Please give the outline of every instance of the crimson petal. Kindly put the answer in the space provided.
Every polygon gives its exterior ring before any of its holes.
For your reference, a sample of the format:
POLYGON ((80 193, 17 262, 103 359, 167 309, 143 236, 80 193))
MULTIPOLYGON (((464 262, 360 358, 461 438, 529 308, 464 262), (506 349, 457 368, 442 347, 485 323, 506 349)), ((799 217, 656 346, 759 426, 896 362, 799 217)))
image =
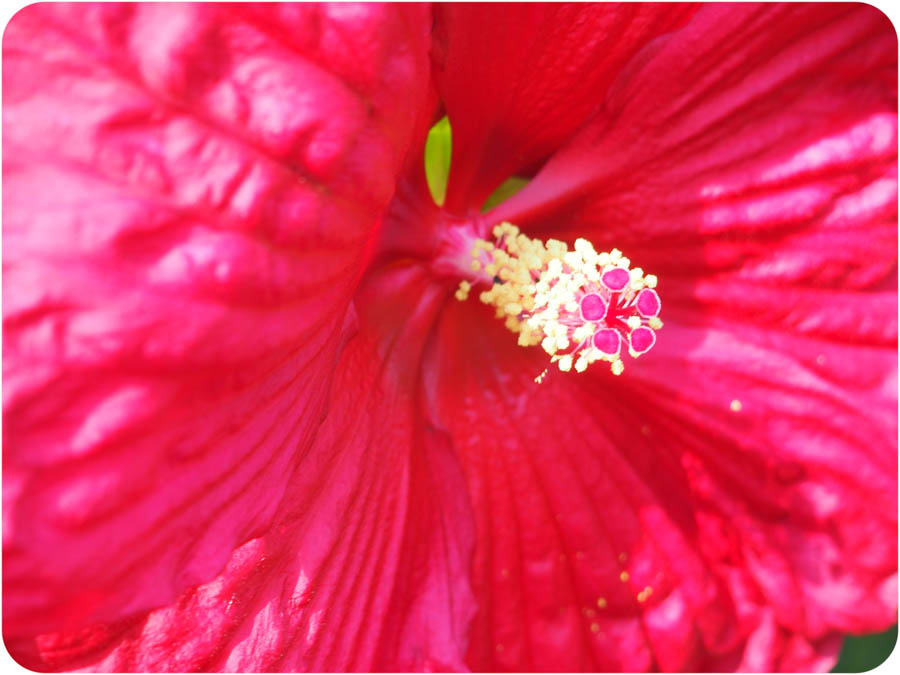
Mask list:
POLYGON ((634 260, 633 246, 652 240, 652 248, 666 253, 636 262, 690 273, 697 257, 673 256, 669 251, 703 245, 710 240, 771 236, 777 229, 797 231, 830 206, 839 207, 830 222, 879 209, 889 215, 896 168, 896 36, 890 23, 878 10, 865 5, 715 4, 703 6, 686 26, 661 41, 653 53, 633 62, 612 88, 604 107, 567 147, 557 153, 527 187, 491 212, 494 220, 508 220, 563 237, 586 236, 600 246, 619 246, 634 260))
POLYGON ((470 509, 461 471, 444 436, 424 425, 418 409, 415 368, 443 290, 428 283, 421 270, 410 268, 371 278, 357 298, 361 307, 360 330, 343 351, 332 382, 328 413, 314 440, 284 480, 286 488, 269 529, 235 549, 222 573, 204 585, 186 591, 175 603, 113 626, 103 625, 73 633, 42 634, 33 644, 12 642, 13 653, 25 664, 39 669, 118 671, 403 671, 462 670, 468 625, 475 606, 467 575, 473 540, 470 509), (408 322, 385 321, 384 306, 409 308, 408 322))
POLYGON ((453 3, 436 6, 436 83, 449 115, 453 133, 453 153, 445 207, 452 212, 479 206, 500 182, 556 150, 592 114, 602 107, 606 91, 625 63, 654 38, 681 25, 694 9, 688 4, 532 3, 514 5, 453 3))
POLYGON ((544 366, 541 355, 521 350, 484 308, 460 306, 448 309, 438 329, 428 401, 441 427, 450 433, 466 470, 479 530, 473 578, 480 607, 472 631, 468 665, 477 670, 664 670, 826 668, 835 661, 840 633, 886 629, 896 617, 896 420, 888 391, 893 385, 895 353, 889 349, 830 344, 805 337, 784 337, 776 342, 760 328, 740 335, 668 322, 654 351, 629 365, 625 375, 549 373, 540 386, 532 381, 544 366), (851 358, 858 366, 853 386, 833 378, 851 358))
POLYGON ((325 411, 339 346, 357 329, 349 306, 379 214, 393 192, 417 106, 426 93, 429 14, 424 7, 245 5, 32 5, 14 16, 3 37, 4 583, 4 637, 110 621, 169 602, 186 589, 216 578, 236 546, 264 535, 289 487, 284 482, 308 452, 325 411))
POLYGON ((489 214, 492 220, 511 220, 535 233, 565 238, 587 237, 604 250, 618 246, 638 265, 659 276, 666 324, 653 351, 629 364, 624 376, 550 374, 538 388, 531 381, 543 368, 540 358, 521 355, 491 317, 456 308, 440 326, 434 405, 461 451, 473 496, 479 533, 474 583, 482 608, 475 621, 469 664, 478 669, 822 669, 834 663, 841 633, 885 629, 896 619, 896 189, 896 36, 882 14, 867 6, 710 5, 631 64, 612 88, 603 110, 525 188, 489 214), (466 332, 472 324, 491 338, 466 332))

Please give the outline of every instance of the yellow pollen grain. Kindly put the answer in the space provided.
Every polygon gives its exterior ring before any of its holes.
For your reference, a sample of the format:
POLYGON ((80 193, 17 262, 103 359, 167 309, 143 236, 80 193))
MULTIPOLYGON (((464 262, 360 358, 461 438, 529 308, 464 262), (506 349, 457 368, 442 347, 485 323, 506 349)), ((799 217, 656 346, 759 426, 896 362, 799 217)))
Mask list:
POLYGON ((576 270, 580 270, 583 264, 582 256, 577 252, 569 252, 564 255, 563 260, 569 267, 576 270))
POLYGON ((573 360, 571 355, 567 354, 559 359, 558 366, 561 371, 566 372, 570 371, 572 367, 572 362, 573 360))
POLYGON ((552 238, 547 240, 546 246, 546 250, 554 254, 559 258, 563 257, 567 251, 567 247, 565 243, 559 240, 553 239, 552 238))
POLYGON ((741 400, 735 399, 730 402, 729 407, 732 412, 740 412, 742 409, 742 405, 741 400))
POLYGON ((621 360, 617 360, 612 363, 611 368, 611 372, 615 375, 620 375, 624 370, 624 365, 621 360))
POLYGON ((579 343, 591 337, 594 331, 593 326, 589 324, 585 324, 574 331, 573 337, 575 341, 579 343))
POLYGON ((551 355, 555 354, 556 350, 556 340, 552 337, 545 337, 541 343, 542 348, 549 354, 551 355))
POLYGON ((620 580, 620 581, 624 583, 628 581, 630 577, 629 573, 626 571, 622 571, 619 576, 620 580))
POLYGON ((650 586, 646 586, 643 590, 638 593, 637 598, 638 602, 642 603, 646 601, 650 596, 654 590, 650 586))
POLYGON ((590 629, 592 633, 598 633, 600 629, 600 628, 599 624, 595 622, 594 622, 590 624, 590 629))
POLYGON ((470 282, 464 280, 460 284, 458 289, 455 293, 456 300, 463 301, 467 299, 471 286, 470 282))
POLYGON ((513 315, 517 315, 522 312, 523 308, 520 304, 515 302, 511 302, 506 305, 504 309, 508 314, 513 315))
POLYGON ((607 600, 603 597, 598 597, 596 604, 597 604, 598 608, 603 609, 607 607, 607 600))

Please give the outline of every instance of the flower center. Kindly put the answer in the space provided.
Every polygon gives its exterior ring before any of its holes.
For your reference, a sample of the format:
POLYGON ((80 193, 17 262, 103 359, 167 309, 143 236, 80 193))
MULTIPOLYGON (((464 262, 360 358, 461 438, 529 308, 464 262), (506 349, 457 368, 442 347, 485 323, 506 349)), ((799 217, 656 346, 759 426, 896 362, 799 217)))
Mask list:
POLYGON ((563 242, 551 239, 545 243, 522 234, 513 224, 503 223, 493 228, 494 242, 475 237, 471 250, 470 268, 475 275, 473 281, 462 281, 455 296, 463 302, 474 284, 490 284, 491 288, 480 293, 479 300, 496 308, 496 316, 504 320, 507 328, 518 335, 518 344, 524 346, 541 345, 561 370, 583 372, 594 361, 607 361, 616 376, 624 371, 621 353, 624 346, 633 358, 650 351, 656 341, 656 331, 664 325, 658 317, 662 303, 655 289, 658 279, 639 268, 630 268, 630 262, 619 250, 597 253, 591 243, 584 239, 577 239, 571 252, 563 242))

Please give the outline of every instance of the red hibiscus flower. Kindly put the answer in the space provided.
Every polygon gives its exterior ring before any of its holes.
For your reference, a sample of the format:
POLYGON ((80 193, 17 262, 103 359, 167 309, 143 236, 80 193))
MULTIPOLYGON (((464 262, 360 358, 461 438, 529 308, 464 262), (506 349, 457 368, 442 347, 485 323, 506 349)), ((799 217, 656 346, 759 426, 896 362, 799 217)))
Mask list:
POLYGON ((880 12, 864 5, 543 5, 43 5, 22 9, 3 34, 3 90, 3 635, 14 658, 34 669, 165 670, 475 670, 820 669, 832 665, 843 633, 881 630, 896 621, 897 36, 880 12), (430 198, 421 166, 427 130, 445 112, 453 128, 452 164, 442 208, 430 198), (485 199, 511 175, 530 181, 525 189, 483 213, 485 199))

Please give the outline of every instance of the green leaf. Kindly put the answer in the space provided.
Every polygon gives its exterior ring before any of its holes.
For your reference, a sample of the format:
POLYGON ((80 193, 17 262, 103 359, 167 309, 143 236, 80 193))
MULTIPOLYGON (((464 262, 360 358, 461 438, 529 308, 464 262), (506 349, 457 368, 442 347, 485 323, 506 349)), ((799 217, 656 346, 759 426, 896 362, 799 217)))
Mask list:
POLYGON ((426 138, 424 158, 426 179, 429 190, 434 201, 438 206, 442 206, 445 199, 451 159, 452 137, 451 129, 448 117, 444 116, 430 130, 426 138))
POLYGON ((832 672, 845 673, 858 673, 870 670, 883 663, 893 651, 897 641, 897 625, 882 633, 868 635, 856 637, 852 636, 846 638, 839 660, 832 672))
MULTIPOLYGON (((440 207, 444 204, 451 162, 452 150, 452 132, 448 116, 444 116, 430 129, 426 139, 424 157, 424 165, 427 184, 431 195, 435 203, 440 207)), ((488 197, 482 208, 482 212, 487 211, 518 192, 528 184, 529 180, 518 176, 512 176, 503 183, 488 197)))
POLYGON ((529 183, 529 179, 516 176, 512 176, 497 188, 486 200, 482 208, 482 212, 487 211, 515 194, 524 188, 529 183))

